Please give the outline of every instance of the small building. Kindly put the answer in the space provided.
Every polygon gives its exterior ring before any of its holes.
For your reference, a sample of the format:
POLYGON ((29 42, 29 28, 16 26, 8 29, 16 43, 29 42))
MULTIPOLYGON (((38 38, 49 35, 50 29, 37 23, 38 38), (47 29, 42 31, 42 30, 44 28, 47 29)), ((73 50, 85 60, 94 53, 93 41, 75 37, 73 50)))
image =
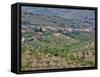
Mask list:
POLYGON ((25 38, 23 36, 21 40, 23 43, 25 40, 25 38))

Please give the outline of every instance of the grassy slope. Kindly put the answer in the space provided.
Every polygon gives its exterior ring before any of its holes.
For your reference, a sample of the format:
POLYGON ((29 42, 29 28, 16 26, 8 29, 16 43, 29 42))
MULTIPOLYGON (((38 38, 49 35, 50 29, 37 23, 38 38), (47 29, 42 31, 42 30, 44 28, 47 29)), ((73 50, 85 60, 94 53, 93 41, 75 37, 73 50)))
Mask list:
POLYGON ((91 55, 94 53, 94 47, 90 47, 93 40, 89 39, 92 38, 87 34, 82 33, 81 35, 72 35, 69 37, 62 34, 60 34, 56 35, 55 33, 51 34, 53 33, 44 33, 44 36, 47 36, 45 37, 40 41, 33 41, 31 45, 29 47, 27 44, 27 47, 23 47, 22 50, 22 61, 25 61, 23 62, 22 63, 22 68, 23 66, 22 70, 24 70, 31 69, 32 67, 36 69, 43 68, 50 68, 52 65, 52 68, 63 68, 63 66, 64 65, 67 68, 73 67, 94 66, 95 62, 94 64, 94 58, 95 56, 91 55), (61 58, 55 61, 59 61, 58 64, 58 66, 56 62, 52 61, 52 57, 51 59, 50 56, 49 56, 45 58, 50 59, 49 62, 54 63, 50 66, 46 61, 42 63, 45 63, 40 66, 38 66, 39 62, 38 62, 41 57, 41 61, 43 61, 43 56, 49 55, 47 54, 53 55, 51 56, 56 58, 59 57, 61 58), (36 63, 37 66, 33 66, 35 62, 33 61, 34 59, 32 58, 35 58, 37 62, 36 61, 37 65, 36 63), (64 64, 62 65, 61 66, 60 60, 64 62, 61 63, 64 64), (26 59, 27 55, 29 58, 29 60, 26 59), (42 54, 42 56, 40 56, 38 55, 42 54), (36 57, 37 55, 38 57, 38 58, 36 57), (31 58, 32 60, 32 61, 30 60, 31 58), (47 65, 47 67, 44 66, 47 65), (92 50, 93 52, 91 52, 92 50), (81 38, 83 39, 80 39, 81 38), (29 54, 31 55, 28 55, 29 54), (54 65, 56 66, 53 66, 54 65))

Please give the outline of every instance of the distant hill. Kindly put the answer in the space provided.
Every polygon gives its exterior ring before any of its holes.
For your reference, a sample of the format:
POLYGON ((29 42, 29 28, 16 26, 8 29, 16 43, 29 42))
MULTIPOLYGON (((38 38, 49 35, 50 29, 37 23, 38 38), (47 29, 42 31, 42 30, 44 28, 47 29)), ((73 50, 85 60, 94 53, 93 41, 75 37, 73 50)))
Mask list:
POLYGON ((31 16, 31 18, 29 18, 31 21, 32 23, 33 21, 33 19, 35 19, 35 20, 34 21, 37 21, 36 19, 35 18, 37 15, 38 15, 40 19, 38 20, 41 22, 43 22, 44 19, 45 23, 51 24, 54 24, 56 22, 58 25, 59 27, 61 23, 62 24, 66 25, 66 23, 68 27, 69 26, 79 28, 79 27, 81 23, 85 23, 86 26, 90 26, 94 27, 95 25, 95 11, 93 10, 86 10, 76 9, 78 10, 74 9, 67 9, 53 8, 48 8, 38 7, 40 8, 36 7, 22 7, 22 15, 24 15, 24 13, 29 13, 27 14, 31 16), (51 22, 48 23, 47 19, 48 20, 51 22), (42 21, 39 20, 43 19, 42 20, 42 21), (32 15, 33 13, 33 17, 32 15), (88 24, 90 25, 87 25, 88 24))
POLYGON ((30 13, 29 14, 27 13, 23 13, 22 16, 22 24, 27 25, 25 24, 30 25, 43 26, 50 26, 55 27, 59 26, 64 27, 68 27, 69 24, 69 26, 73 24, 72 23, 70 20, 70 22, 67 20, 63 18, 55 16, 51 17, 51 16, 44 15, 40 14, 42 15, 38 14, 34 14, 30 13))
POLYGON ((80 25, 83 24, 85 24, 81 26, 89 27, 93 26, 91 27, 95 26, 91 23, 91 24, 87 22, 84 22, 79 19, 74 19, 76 18, 70 19, 65 19, 64 17, 54 16, 49 16, 41 14, 25 13, 26 12, 22 13, 22 20, 21 18, 22 24, 23 24, 27 26, 28 25, 32 25, 41 26, 45 26, 58 27, 58 26, 61 27, 66 27, 64 28, 69 27, 76 28, 80 28, 80 25))

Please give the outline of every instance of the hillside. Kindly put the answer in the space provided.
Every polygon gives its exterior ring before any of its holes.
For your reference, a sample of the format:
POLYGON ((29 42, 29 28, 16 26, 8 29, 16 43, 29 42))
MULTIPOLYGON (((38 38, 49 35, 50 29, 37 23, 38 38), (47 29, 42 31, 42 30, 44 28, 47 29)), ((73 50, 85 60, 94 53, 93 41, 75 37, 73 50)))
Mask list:
POLYGON ((72 25, 72 23, 76 26, 74 27, 79 27, 79 24, 84 23, 90 24, 93 28, 95 25, 95 11, 91 10, 83 10, 79 9, 77 10, 73 9, 69 9, 65 8, 67 9, 53 8, 47 8, 39 7, 41 8, 35 7, 22 7, 22 14, 27 13, 31 14, 35 14, 48 17, 48 16, 51 17, 60 17, 62 20, 62 18, 66 20, 68 21, 66 21, 68 25, 70 26, 68 23, 69 22, 71 22, 72 25))
POLYGON ((93 11, 84 11, 80 10, 76 11, 68 9, 66 10, 52 9, 54 8, 44 9, 43 11, 43 8, 39 9, 35 9, 35 6, 33 10, 29 8, 30 9, 25 10, 24 8, 21 15, 22 16, 21 21, 21 43, 21 56, 22 62, 21 66, 22 66, 21 70, 35 70, 46 69, 50 69, 59 68, 57 69, 63 68, 67 68, 86 67, 91 67, 95 66, 95 34, 94 15, 93 11), (92 12, 93 14, 90 13, 92 12), (60 12, 57 12, 58 11, 60 12))
POLYGON ((22 69, 20 70, 33 70, 46 69, 50 69, 59 68, 57 69, 64 68, 71 68, 82 67, 86 66, 85 67, 93 66, 95 65, 94 61, 95 57, 94 53, 95 54, 94 50, 93 41, 92 43, 87 41, 84 41, 84 40, 80 42, 80 40, 76 40, 68 36, 64 35, 60 33, 48 33, 48 36, 46 32, 46 35, 45 34, 42 36, 46 36, 46 37, 45 37, 39 41, 31 41, 31 44, 27 43, 26 44, 26 45, 22 47, 22 69))
POLYGON ((26 13, 23 13, 22 16, 22 24, 26 25, 39 26, 46 26, 59 27, 60 26, 65 27, 69 26, 67 25, 67 21, 64 19, 60 17, 55 17, 57 16, 53 17, 55 16, 52 17, 44 15, 34 14, 28 13, 30 14, 26 13))

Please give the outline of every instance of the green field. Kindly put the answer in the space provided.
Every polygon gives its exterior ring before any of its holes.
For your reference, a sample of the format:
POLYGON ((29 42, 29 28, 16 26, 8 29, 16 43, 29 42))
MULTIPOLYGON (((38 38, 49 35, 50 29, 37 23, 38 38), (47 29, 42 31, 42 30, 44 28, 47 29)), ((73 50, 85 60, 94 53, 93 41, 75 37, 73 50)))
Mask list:
MULTIPOLYGON (((22 58, 21 66, 22 66, 21 70, 32 70, 47 69, 64 68, 68 68, 85 67, 91 67, 95 66, 95 40, 93 36, 95 35, 91 33, 87 33, 81 32, 78 34, 72 34, 74 33, 67 35, 65 35, 61 33, 48 32, 44 32, 42 36, 44 37, 39 41, 34 40, 30 41, 24 42, 24 44, 22 44, 22 49, 21 47, 22 52, 21 53, 22 55, 21 60, 22 58)), ((33 36, 35 34, 31 32, 28 33, 24 33, 21 35, 25 37, 29 36, 33 36)))

